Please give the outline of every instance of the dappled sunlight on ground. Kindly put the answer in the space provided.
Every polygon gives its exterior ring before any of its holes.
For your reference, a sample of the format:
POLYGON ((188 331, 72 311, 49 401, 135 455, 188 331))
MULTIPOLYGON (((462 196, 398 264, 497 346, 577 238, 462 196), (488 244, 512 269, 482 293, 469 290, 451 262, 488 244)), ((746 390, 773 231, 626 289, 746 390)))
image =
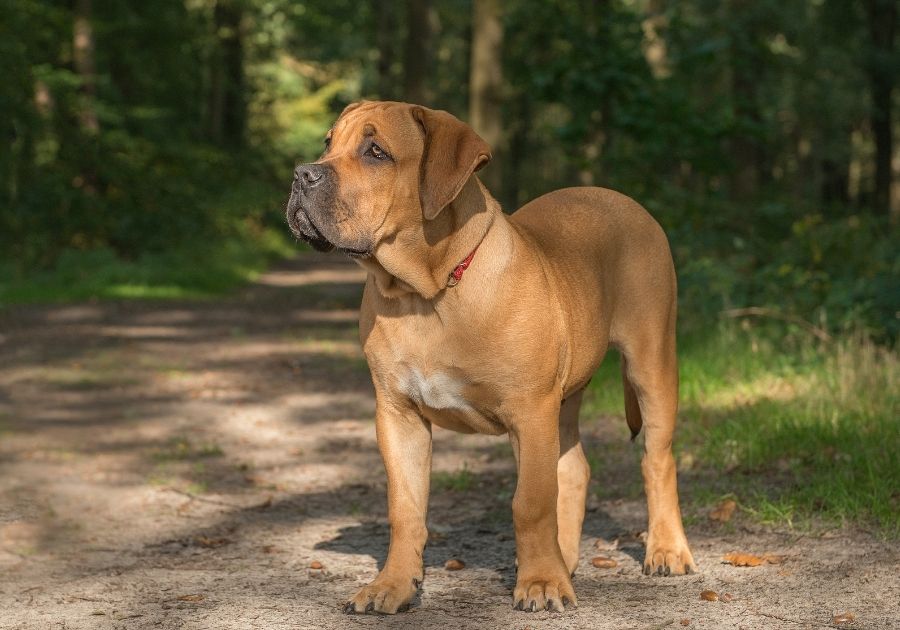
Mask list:
MULTIPOLYGON (((71 627, 343 627, 379 624, 378 619, 343 617, 339 604, 377 571, 387 551, 385 477, 374 434, 372 384, 359 346, 356 318, 363 276, 356 266, 338 257, 308 255, 267 274, 226 301, 120 303, 14 308, 0 314, 0 617, 12 628, 71 627), (325 570, 310 570, 312 560, 323 562, 325 570)), ((407 628, 453 627, 642 627, 685 616, 726 627, 771 627, 771 618, 755 613, 760 609, 805 620, 823 620, 822 610, 847 606, 865 596, 873 603, 866 627, 885 627, 887 570, 875 561, 882 547, 866 536, 831 543, 758 529, 750 521, 722 531, 700 522, 688 530, 703 574, 677 580, 656 580, 640 575, 640 543, 607 552, 619 562, 615 571, 590 567, 596 539, 632 538, 646 526, 638 460, 640 444, 631 444, 621 415, 586 418, 583 432, 594 476, 576 585, 581 604, 577 614, 523 616, 508 609, 515 574, 510 502, 515 485, 512 453, 505 437, 458 435, 436 428, 426 585, 419 606, 391 624, 407 628), (741 574, 718 563, 719 555, 736 547, 791 554, 790 575, 779 577, 775 566, 741 574), (700 589, 725 585, 743 598, 730 609, 712 608, 697 599, 700 589), (845 597, 817 578, 838 573, 850 576, 857 593, 845 597), (442 567, 450 557, 465 561, 466 569, 450 573, 442 567), (803 601, 778 599, 786 583, 803 601)), ((734 407, 775 391, 785 402, 795 393, 776 380, 760 379, 713 399, 710 404, 734 407)))

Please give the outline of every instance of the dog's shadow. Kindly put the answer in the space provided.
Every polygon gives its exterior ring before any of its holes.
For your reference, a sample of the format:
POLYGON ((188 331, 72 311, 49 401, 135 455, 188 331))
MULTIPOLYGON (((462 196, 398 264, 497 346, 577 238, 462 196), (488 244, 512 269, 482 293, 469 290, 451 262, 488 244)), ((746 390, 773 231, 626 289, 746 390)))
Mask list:
MULTIPOLYGON (((515 582, 515 544, 511 519, 504 519, 460 524, 445 528, 435 523, 429 523, 430 536, 424 554, 424 568, 444 567, 447 561, 453 559, 462 560, 467 568, 480 568, 494 570, 510 588, 515 582)), ((390 526, 383 522, 368 521, 340 528, 336 537, 317 543, 313 548, 341 553, 369 556, 376 560, 378 570, 382 569, 386 559, 390 535, 390 526)), ((597 537, 609 540, 621 536, 625 529, 604 511, 596 510, 586 514, 581 543, 582 565, 586 562, 585 556, 595 555, 589 547, 597 537)), ((626 554, 642 565, 644 558, 644 547, 636 543, 620 545, 619 551, 626 554)))

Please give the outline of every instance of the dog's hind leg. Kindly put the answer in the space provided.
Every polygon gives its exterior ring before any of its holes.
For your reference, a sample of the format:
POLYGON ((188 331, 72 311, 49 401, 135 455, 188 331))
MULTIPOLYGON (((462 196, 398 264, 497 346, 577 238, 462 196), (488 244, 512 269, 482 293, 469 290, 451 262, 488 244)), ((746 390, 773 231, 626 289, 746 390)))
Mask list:
MULTIPOLYGON (((675 462, 672 452, 672 443, 677 411, 678 385, 678 372, 675 348, 674 309, 666 322, 658 326, 645 326, 622 346, 624 373, 626 380, 626 406, 637 404, 645 435, 642 469, 648 506, 649 523, 644 572, 662 575, 691 573, 696 567, 684 533, 678 499, 675 462), (634 398, 629 402, 629 388, 634 398)), ((635 427, 629 416, 629 424, 634 432, 635 427)))
POLYGON ((628 365, 624 353, 622 353, 620 363, 624 393, 626 420, 631 433, 632 442, 637 437, 641 430, 643 422, 636 392, 627 375, 628 371, 628 365))
POLYGON ((574 393, 562 402, 560 410, 560 453, 557 470, 558 482, 557 511, 559 545, 569 573, 573 575, 578 565, 580 541, 585 510, 585 504, 590 476, 590 467, 585 457, 580 440, 578 417, 584 389, 574 393))

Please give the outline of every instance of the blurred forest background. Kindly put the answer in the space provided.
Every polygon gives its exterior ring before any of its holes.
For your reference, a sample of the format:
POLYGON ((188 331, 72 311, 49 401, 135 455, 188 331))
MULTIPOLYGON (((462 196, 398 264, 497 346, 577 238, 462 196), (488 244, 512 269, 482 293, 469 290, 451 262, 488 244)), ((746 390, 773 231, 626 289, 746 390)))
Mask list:
POLYGON ((896 141, 897 3, 892 0, 408 0, 402 3, 361 0, 160 0, 146 3, 105 0, 0 0, 0 118, 4 140, 0 164, 0 299, 15 301, 100 296, 163 296, 225 289, 289 250, 281 215, 293 164, 318 156, 324 132, 345 105, 361 98, 406 100, 449 110, 470 122, 495 147, 495 160, 481 175, 507 211, 548 190, 570 185, 600 185, 622 190, 648 207, 670 234, 681 280, 683 309, 702 322, 729 308, 758 307, 829 331, 860 327, 878 339, 894 339, 900 329, 898 218, 900 214, 900 148, 896 141))

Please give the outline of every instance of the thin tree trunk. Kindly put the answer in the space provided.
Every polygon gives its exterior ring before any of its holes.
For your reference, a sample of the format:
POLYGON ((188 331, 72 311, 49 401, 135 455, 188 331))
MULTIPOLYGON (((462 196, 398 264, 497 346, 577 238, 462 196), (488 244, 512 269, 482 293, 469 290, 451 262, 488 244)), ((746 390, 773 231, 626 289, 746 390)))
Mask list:
POLYGON ((407 0, 407 34, 404 59, 404 99, 409 102, 427 105, 426 88, 425 81, 429 66, 429 57, 431 41, 431 30, 429 20, 430 0, 407 0))
POLYGON ((512 109, 512 116, 509 140, 509 150, 503 162, 504 167, 502 171, 504 179, 502 190, 504 197, 500 202, 505 212, 510 213, 515 211, 524 200, 522 186, 524 175, 523 163, 526 156, 530 156, 529 132, 532 128, 532 103, 528 94, 521 94, 511 103, 512 109))
POLYGON ((73 60, 75 70, 81 82, 80 90, 82 95, 82 100, 79 110, 79 119, 82 130, 92 135, 96 135, 99 131, 99 123, 96 110, 96 83, 95 48, 92 20, 92 5, 91 0, 76 0, 74 7, 73 34, 73 60))
POLYGON ((873 201, 878 213, 890 214, 891 206, 890 194, 892 177, 891 164, 893 149, 892 124, 892 95, 895 77, 894 49, 897 15, 897 6, 895 0, 867 0, 866 7, 869 20, 869 30, 872 48, 868 68, 872 97, 871 125, 875 140, 875 188, 873 201))
POLYGON ((503 39, 502 8, 500 0, 473 0, 471 58, 469 80, 469 116, 472 127, 491 147, 496 162, 485 169, 480 176, 488 188, 499 198, 503 197, 502 185, 503 181, 501 165, 506 146, 502 115, 502 96, 503 84, 502 53, 503 39))
POLYGON ((209 112, 209 124, 210 136, 213 141, 238 147, 243 144, 246 121, 246 104, 244 90, 243 45, 242 30, 243 10, 241 4, 234 0, 219 0, 214 7, 214 26, 216 34, 216 49, 212 57, 212 64, 209 112))
POLYGON ((383 100, 392 100, 396 99, 395 86, 392 70, 395 59, 395 40, 397 28, 397 23, 395 11, 395 3, 378 0, 373 0, 372 6, 377 15, 377 43, 378 51, 377 74, 378 78, 377 89, 378 97, 383 100))

